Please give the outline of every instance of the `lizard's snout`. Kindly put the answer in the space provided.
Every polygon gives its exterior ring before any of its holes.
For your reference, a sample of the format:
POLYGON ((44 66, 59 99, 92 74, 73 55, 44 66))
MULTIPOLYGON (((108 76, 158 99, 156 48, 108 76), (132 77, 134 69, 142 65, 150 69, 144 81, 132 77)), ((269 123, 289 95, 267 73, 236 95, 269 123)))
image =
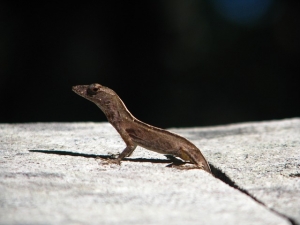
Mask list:
POLYGON ((88 85, 76 85, 78 86, 74 86, 72 87, 72 91, 73 91, 77 94, 82 96, 86 94, 87 86, 88 85))

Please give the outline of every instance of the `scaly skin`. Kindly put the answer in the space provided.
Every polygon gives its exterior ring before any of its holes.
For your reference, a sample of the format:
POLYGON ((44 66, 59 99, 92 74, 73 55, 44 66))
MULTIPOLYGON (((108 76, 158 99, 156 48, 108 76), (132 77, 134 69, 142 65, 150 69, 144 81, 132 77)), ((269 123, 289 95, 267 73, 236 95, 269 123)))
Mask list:
POLYGON ((140 146, 149 150, 164 154, 173 155, 181 158, 186 161, 190 161, 195 166, 186 169, 196 168, 203 169, 209 173, 211 173, 209 165, 199 149, 193 144, 186 139, 176 134, 170 132, 147 124, 138 120, 131 114, 117 94, 113 90, 96 83, 89 85, 83 85, 73 86, 72 90, 79 95, 95 103, 104 113, 109 121, 118 132, 126 144, 126 147, 120 155, 114 160, 112 162, 120 164, 120 162, 125 156, 130 156, 137 146, 140 146))

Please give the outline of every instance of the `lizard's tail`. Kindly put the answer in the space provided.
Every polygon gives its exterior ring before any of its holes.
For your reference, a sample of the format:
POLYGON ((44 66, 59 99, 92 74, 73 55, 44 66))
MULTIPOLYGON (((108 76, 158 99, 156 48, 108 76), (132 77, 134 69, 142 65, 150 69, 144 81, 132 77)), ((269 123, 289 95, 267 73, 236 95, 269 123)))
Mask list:
POLYGON ((202 169, 211 174, 212 174, 210 167, 207 161, 203 155, 202 154, 200 150, 196 147, 189 149, 189 151, 181 151, 179 157, 187 161, 189 161, 194 164, 198 167, 202 169))
POLYGON ((192 162, 199 166, 199 167, 203 169, 207 172, 211 174, 212 174, 209 164, 198 148, 197 154, 192 154, 194 155, 192 162))
POLYGON ((203 169, 209 173, 213 174, 212 173, 210 167, 207 161, 206 160, 205 158, 205 163, 201 163, 203 167, 203 169))

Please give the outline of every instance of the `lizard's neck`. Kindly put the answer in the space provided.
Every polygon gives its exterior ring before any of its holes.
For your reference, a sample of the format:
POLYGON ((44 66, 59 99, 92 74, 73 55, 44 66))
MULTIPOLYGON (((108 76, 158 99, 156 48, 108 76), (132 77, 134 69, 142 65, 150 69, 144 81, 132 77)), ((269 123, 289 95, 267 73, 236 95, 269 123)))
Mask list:
POLYGON ((107 118, 109 122, 115 125, 120 122, 125 120, 128 121, 128 120, 131 121, 137 120, 136 119, 130 112, 126 107, 122 100, 116 95, 109 101, 108 105, 107 103, 101 104, 97 104, 98 107, 103 111, 107 118))

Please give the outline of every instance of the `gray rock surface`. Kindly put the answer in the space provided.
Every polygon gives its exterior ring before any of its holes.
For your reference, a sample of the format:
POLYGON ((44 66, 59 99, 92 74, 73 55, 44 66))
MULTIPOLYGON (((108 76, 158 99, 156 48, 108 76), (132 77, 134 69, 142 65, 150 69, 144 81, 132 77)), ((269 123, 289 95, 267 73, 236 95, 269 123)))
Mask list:
POLYGON ((244 190, 263 203, 268 207, 292 219, 295 223, 300 224, 300 120, 296 118, 278 121, 239 124, 206 128, 187 129, 183 132, 173 129, 173 131, 184 135, 206 151, 206 155, 212 164, 223 171, 238 187, 244 190))
POLYGON ((300 156, 299 119, 256 123, 248 123, 216 127, 179 129, 171 129, 193 141, 202 151, 214 169, 216 178, 201 170, 190 170, 184 171, 173 168, 166 167, 170 162, 165 156, 138 147, 131 157, 124 161, 120 167, 116 165, 106 165, 104 161, 95 158, 99 156, 106 157, 111 153, 115 154, 123 150, 125 145, 113 127, 107 123, 54 123, 0 124, 0 224, 293 224, 300 224, 299 174, 300 156), (231 187, 216 177, 231 179, 231 186, 234 181, 237 188, 231 187), (251 196, 262 202, 262 204, 254 200, 251 196), (244 193, 238 189, 244 189, 244 193))

